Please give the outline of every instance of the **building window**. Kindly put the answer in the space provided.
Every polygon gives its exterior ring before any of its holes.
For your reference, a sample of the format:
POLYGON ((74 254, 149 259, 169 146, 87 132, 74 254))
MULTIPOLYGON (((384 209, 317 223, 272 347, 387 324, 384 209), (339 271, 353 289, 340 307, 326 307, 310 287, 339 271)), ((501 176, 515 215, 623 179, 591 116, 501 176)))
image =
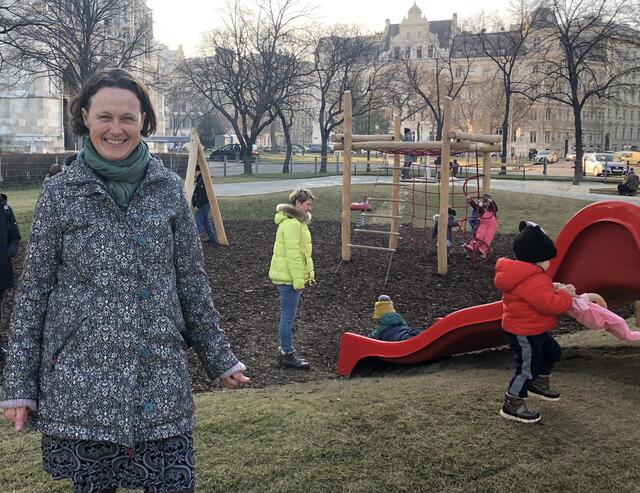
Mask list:
POLYGON ((618 127, 615 127, 614 134, 614 138, 616 138, 617 140, 618 136, 618 127))
POLYGON ((434 56, 434 48, 431 44, 428 48, 428 58, 433 58, 434 56))
POLYGON ((544 142, 546 143, 550 143, 551 139, 551 132, 547 131, 545 131, 544 134, 544 142))
POLYGON ((462 68, 461 67, 457 67, 459 68, 456 68, 455 75, 456 78, 460 78, 463 77, 463 73, 464 73, 462 68))
POLYGON ((400 55, 400 51, 399 47, 395 47, 394 50, 394 56, 393 54, 394 59, 399 59, 400 55))
POLYGON ((405 48, 405 59, 410 59, 410 55, 411 51, 410 47, 406 47, 408 48, 405 48))
POLYGON ((626 139, 626 127, 623 127, 622 132, 622 139, 626 139))
POLYGON ((406 40, 410 40, 411 38, 411 33, 408 31, 406 34, 406 40))
POLYGON ((422 57, 422 46, 418 46, 416 50, 416 58, 421 59, 422 57))
POLYGON ((529 142, 532 143, 536 143, 537 141, 537 136, 536 131, 530 131, 529 138, 529 142))
POLYGON ((546 108, 545 113, 545 120, 551 120, 551 114, 552 116, 551 110, 550 108, 546 108))

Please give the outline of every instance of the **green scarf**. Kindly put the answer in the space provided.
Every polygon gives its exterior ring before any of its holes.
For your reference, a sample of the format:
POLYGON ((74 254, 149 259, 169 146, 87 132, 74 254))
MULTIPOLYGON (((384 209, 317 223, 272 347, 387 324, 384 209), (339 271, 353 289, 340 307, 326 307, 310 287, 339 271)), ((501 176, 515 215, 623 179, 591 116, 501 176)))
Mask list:
POLYGON ((148 145, 142 140, 137 147, 125 160, 117 162, 107 161, 99 155, 92 144, 90 139, 86 139, 84 146, 78 157, 86 162, 88 166, 102 178, 105 183, 110 194, 118 206, 123 209, 127 207, 132 197, 145 175, 150 156, 148 145))

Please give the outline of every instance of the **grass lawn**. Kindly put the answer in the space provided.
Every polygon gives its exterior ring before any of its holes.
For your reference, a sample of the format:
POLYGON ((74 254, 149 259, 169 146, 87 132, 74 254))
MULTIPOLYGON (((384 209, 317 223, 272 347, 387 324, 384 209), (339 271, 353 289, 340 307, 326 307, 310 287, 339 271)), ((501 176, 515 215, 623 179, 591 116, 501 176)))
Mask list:
MULTIPOLYGON (((205 492, 328 492, 559 492, 635 492, 640 478, 637 417, 640 403, 640 347, 615 342, 607 335, 596 331, 559 337, 566 356, 557 369, 554 382, 563 395, 560 402, 530 401, 544 414, 540 425, 521 425, 498 417, 502 393, 510 375, 510 354, 505 349, 454 358, 409 369, 403 376, 394 375, 329 381, 310 384, 216 392, 196 396, 198 424, 195 433, 198 467, 198 491, 205 492)), ((0 432, 3 447, 0 456, 0 482, 3 492, 69 492, 69 482, 53 482, 40 470, 39 435, 31 433, 15 435, 3 421, 0 432)))

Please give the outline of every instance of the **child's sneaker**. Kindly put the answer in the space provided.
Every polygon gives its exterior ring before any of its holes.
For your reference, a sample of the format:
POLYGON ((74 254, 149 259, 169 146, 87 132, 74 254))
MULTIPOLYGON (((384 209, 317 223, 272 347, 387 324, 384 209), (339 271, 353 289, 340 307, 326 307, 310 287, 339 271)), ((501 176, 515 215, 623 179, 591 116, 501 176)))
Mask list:
POLYGON ((306 370, 310 369, 310 365, 308 361, 298 356, 295 351, 288 353, 280 353, 279 358, 279 363, 280 367, 285 368, 291 368, 295 369, 306 370))
POLYGON ((541 418, 540 413, 527 407, 526 403, 524 398, 512 396, 508 394, 505 394, 505 399, 502 407, 500 411, 500 415, 505 418, 524 423, 537 423, 541 418))
POLYGON ((560 400, 560 393, 556 391, 550 389, 550 377, 547 375, 539 375, 531 382, 529 386, 528 391, 533 397, 539 398, 544 400, 555 401, 560 400))

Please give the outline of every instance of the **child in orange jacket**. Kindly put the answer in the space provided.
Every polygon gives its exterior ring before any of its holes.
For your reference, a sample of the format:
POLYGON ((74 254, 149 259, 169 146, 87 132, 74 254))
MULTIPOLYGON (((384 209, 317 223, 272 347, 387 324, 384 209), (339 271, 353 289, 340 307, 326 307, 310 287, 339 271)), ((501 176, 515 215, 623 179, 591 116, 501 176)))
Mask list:
POLYGON ((508 419, 526 423, 535 423, 541 419, 540 413, 527 407, 525 400, 529 394, 547 400, 559 400, 560 394, 549 387, 549 379, 553 366, 561 358, 561 348, 549 332, 557 326, 557 316, 571 307, 575 289, 572 285, 563 285, 556 290, 550 277, 545 273, 557 252, 553 242, 537 224, 523 221, 519 226, 519 232, 514 241, 513 247, 516 259, 501 258, 497 261, 494 285, 502 292, 503 309, 502 326, 507 342, 514 354, 516 366, 515 373, 508 385, 500 415, 508 419))

